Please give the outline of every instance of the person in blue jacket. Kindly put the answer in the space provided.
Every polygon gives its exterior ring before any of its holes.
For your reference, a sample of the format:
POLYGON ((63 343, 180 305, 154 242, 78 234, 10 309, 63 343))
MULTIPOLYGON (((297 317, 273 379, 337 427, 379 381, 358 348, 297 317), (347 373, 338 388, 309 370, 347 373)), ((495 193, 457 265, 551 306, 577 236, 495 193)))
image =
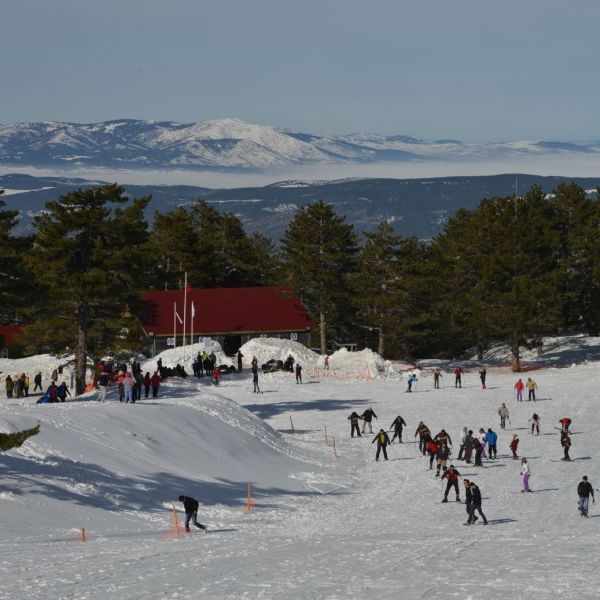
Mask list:
POLYGON ((495 459, 497 456, 497 451, 496 447, 497 443, 497 434, 489 427, 486 436, 486 442, 488 446, 488 457, 491 459, 495 459))

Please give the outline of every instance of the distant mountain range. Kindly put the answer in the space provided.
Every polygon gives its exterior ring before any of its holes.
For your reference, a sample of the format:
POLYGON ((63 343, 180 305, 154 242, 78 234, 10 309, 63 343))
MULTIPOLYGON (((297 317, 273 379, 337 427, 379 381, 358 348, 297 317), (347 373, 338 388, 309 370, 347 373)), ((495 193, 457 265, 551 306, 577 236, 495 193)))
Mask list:
MULTIPOLYGON (((491 176, 406 179, 351 179, 321 182, 285 181, 266 186, 228 189, 212 189, 192 186, 140 185, 125 185, 126 191, 132 197, 153 196, 146 216, 151 221, 156 210, 166 211, 178 205, 188 205, 197 199, 202 198, 219 209, 239 215, 248 232, 258 231, 271 237, 276 242, 281 238, 290 220, 299 208, 309 203, 322 200, 334 205, 337 212, 345 215, 358 232, 373 230, 378 222, 385 220, 391 223, 398 234, 428 239, 440 232, 448 219, 460 208, 473 208, 485 197, 508 196, 514 193, 517 180, 519 193, 523 193, 533 185, 540 185, 548 194, 561 183, 573 181, 585 189, 591 197, 597 198, 597 189, 600 184, 600 178, 571 178, 508 174, 491 176)), ((78 188, 100 185, 102 182, 60 177, 36 177, 20 174, 0 176, 0 189, 7 191, 3 197, 9 208, 20 210, 22 220, 19 231, 24 232, 31 230, 31 218, 42 211, 45 203, 78 188)))
POLYGON ((0 125, 0 164, 18 166, 49 167, 66 166, 139 169, 202 169, 241 170, 300 165, 343 163, 372 163, 386 161, 483 159, 551 155, 567 153, 600 153, 600 141, 584 144, 556 141, 525 141, 478 144, 466 144, 456 140, 441 140, 429 141, 405 135, 352 134, 346 135, 315 135, 250 124, 236 119, 227 119, 188 124, 125 119, 89 124, 58 122, 37 122, 0 125))

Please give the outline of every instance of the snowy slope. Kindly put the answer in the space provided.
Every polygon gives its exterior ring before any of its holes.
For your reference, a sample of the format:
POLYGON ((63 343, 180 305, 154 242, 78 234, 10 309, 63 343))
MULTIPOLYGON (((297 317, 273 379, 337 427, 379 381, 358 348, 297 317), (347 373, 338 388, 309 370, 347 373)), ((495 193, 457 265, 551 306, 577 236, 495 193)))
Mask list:
POLYGON ((0 125, 0 162, 33 166, 60 165, 129 168, 176 168, 259 169, 292 165, 392 161, 403 161, 415 159, 462 159, 573 154, 595 154, 600 152, 599 143, 579 144, 566 142, 522 141, 479 144, 466 144, 453 140, 442 140, 431 142, 405 135, 352 134, 348 135, 316 135, 279 129, 265 125, 248 124, 238 119, 225 119, 195 123, 162 122, 125 119, 114 121, 86 124, 58 122, 21 123, 0 125))
POLYGON ((507 599, 597 599, 600 580, 594 557, 600 537, 600 512, 592 505, 590 519, 581 519, 576 510, 576 485, 585 473, 596 487, 600 482, 597 452, 599 363, 582 360, 567 369, 554 367, 561 352, 569 353, 573 341, 557 342, 537 370, 526 373, 538 382, 538 402, 516 404, 513 389, 517 376, 495 362, 489 369, 487 390, 480 389, 476 363, 465 362, 465 388, 455 389, 451 375, 454 365, 439 363, 445 371, 442 390, 434 390, 430 369, 422 371, 412 394, 405 393, 405 382, 389 378, 359 380, 307 377, 301 386, 284 372, 260 377, 264 394, 253 394, 250 373, 230 375, 216 390, 205 379, 168 382, 157 400, 130 406, 77 402, 41 407, 24 402, 2 400, 1 419, 37 419, 43 431, 20 448, 0 456, 0 571, 3 583, 0 595, 9 598, 361 598, 365 597, 507 599), (423 419, 435 433, 444 427, 455 440, 463 426, 493 428, 499 433, 499 459, 477 468, 455 461, 462 473, 480 485, 490 526, 464 527, 464 504, 440 504, 442 489, 413 443, 392 446, 389 461, 375 462, 371 435, 350 439, 347 417, 352 410, 362 411, 370 404, 379 418, 373 426, 387 428, 398 413, 408 422, 405 442, 411 442, 417 423, 423 419), (214 531, 178 539, 160 540, 169 520, 169 507, 181 490, 201 500, 199 515, 214 531), (519 462, 510 459, 507 445, 514 432, 521 438, 518 454, 530 457, 533 494, 520 494, 519 462), (564 464, 556 424, 565 414, 573 418, 573 462, 564 464), (242 512, 246 480, 255 480, 258 508, 246 516, 242 512), (511 411, 511 422, 505 432, 498 429, 497 407, 504 401, 511 411), (529 436, 526 427, 533 411, 541 416, 542 436, 529 436), (81 525, 89 529, 90 543, 69 541, 81 525), (331 435, 335 435, 338 458, 333 455, 331 435), (327 426, 329 447, 323 442, 327 426))

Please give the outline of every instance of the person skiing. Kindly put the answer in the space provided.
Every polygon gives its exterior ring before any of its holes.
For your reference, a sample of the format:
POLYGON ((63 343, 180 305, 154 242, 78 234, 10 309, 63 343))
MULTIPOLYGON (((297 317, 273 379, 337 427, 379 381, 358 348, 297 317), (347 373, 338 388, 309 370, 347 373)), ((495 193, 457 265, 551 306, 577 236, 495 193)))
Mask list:
POLYGON ((593 486, 589 483, 587 475, 584 475, 581 482, 579 483, 577 488, 578 498, 578 509, 581 515, 587 517, 588 515, 589 501, 589 497, 591 494, 593 503, 595 503, 594 493, 593 486))
POLYGON ((530 466, 526 457, 522 457, 521 462, 521 471, 523 488, 520 492, 530 492, 532 491, 529 486, 529 480, 531 475, 531 471, 530 466))
POLYGON ((483 466, 482 461, 483 445, 478 437, 473 437, 473 448, 475 451, 475 461, 474 466, 483 466))
POLYGON ((500 425, 502 429, 505 429, 506 424, 506 420, 509 419, 510 421, 509 411, 504 402, 498 410, 498 413, 500 417, 500 425))
POLYGON ((561 434, 561 446, 563 447, 564 453, 563 461, 570 461, 571 459, 569 455, 569 450, 571 446, 571 440, 567 431, 563 431, 561 434))
POLYGON ((517 433, 513 433, 512 439, 509 445, 509 449, 510 448, 512 452, 513 457, 512 455, 513 460, 517 460, 518 459, 517 450, 519 442, 518 434, 517 433))
POLYGON ((360 417, 364 420, 363 421, 362 433, 364 433, 368 424, 369 433, 372 433, 372 427, 371 423, 373 418, 377 419, 377 416, 371 407, 367 408, 360 417))
POLYGON ((465 449, 465 441, 468 435, 468 428, 465 426, 462 431, 460 437, 460 444, 459 453, 457 458, 458 460, 462 460, 464 451, 465 449))
POLYGON ((486 458, 486 454, 485 450, 487 441, 486 437, 486 433, 484 429, 480 428, 478 436, 479 441, 481 445, 481 453, 483 458, 486 458))
POLYGON ((496 449, 497 441, 497 434, 489 427, 486 436, 486 440, 488 447, 488 455, 490 459, 495 459, 497 456, 497 447, 496 449))
POLYGON ((429 440, 427 443, 427 452, 429 455, 429 470, 433 470, 433 463, 436 457, 438 449, 440 448, 440 443, 433 439, 429 438, 429 440))
MULTIPOLYGON (((468 520, 469 520, 472 503, 473 496, 472 492, 470 488, 470 480, 466 479, 463 479, 463 482, 465 494, 465 506, 466 512, 468 516, 468 520)), ((474 516, 474 521, 478 520, 478 516, 474 516)), ((464 523, 467 524, 469 523, 464 523)))
POLYGON ((515 392, 516 390, 516 398, 518 402, 522 402, 523 400, 523 396, 524 384, 520 378, 515 384, 514 387, 515 392))
POLYGON ((445 442, 441 441, 438 449, 436 453, 437 462, 436 473, 435 477, 439 477, 441 468, 445 474, 447 469, 446 465, 450 454, 450 450, 445 442))
POLYGON ((244 355, 242 354, 240 350, 238 350, 237 357, 237 368, 238 372, 242 373, 242 359, 244 355))
POLYGON ((350 419, 351 427, 351 436, 353 439, 354 435, 355 430, 357 435, 357 436, 361 438, 361 434, 360 432, 358 423, 359 419, 362 420, 362 417, 358 415, 354 410, 348 418, 349 421, 350 419))
POLYGON ((419 435, 419 449, 424 456, 426 453, 426 443, 427 445, 426 437, 430 437, 431 433, 428 427, 421 420, 415 433, 415 438, 419 435))
POLYGON ((440 368, 436 368, 434 371, 433 375, 434 379, 434 389, 440 389, 440 378, 444 378, 442 372, 440 368))
POLYGON ((464 445, 464 460, 466 464, 471 464, 471 458, 474 445, 473 431, 469 429, 466 438, 465 436, 464 445))
POLYGON ((408 376, 407 381, 407 387, 406 392, 412 392, 412 385, 418 381, 417 378, 416 374, 411 372, 408 376))
POLYGON ((486 383, 487 371, 485 368, 482 368, 479 372, 479 374, 482 386, 482 389, 487 389, 486 383))
POLYGON ((207 531, 206 526, 197 522, 197 513, 199 505, 198 501, 193 498, 182 495, 179 495, 179 501, 183 502, 186 517, 185 524, 185 528, 186 532, 190 532, 189 524, 191 520, 194 525, 200 529, 207 531))
POLYGON ((469 518, 466 524, 470 525, 475 523, 475 511, 477 511, 481 516, 483 520, 483 524, 487 526, 488 522, 481 508, 482 504, 482 498, 481 494, 480 489, 474 482, 470 482, 469 487, 472 495, 471 502, 471 509, 469 514, 469 518))
POLYGON ((380 431, 375 437, 372 442, 373 443, 377 442, 376 461, 380 460, 379 459, 380 452, 383 451, 384 460, 388 461, 387 451, 386 449, 388 444, 390 444, 390 440, 387 433, 381 428, 380 431))
POLYGON ((259 386, 258 363, 258 362, 254 356, 251 366, 253 377, 253 393, 261 393, 261 391, 259 386))
POLYGON ((448 495, 451 488, 454 487, 456 494, 456 502, 460 502, 460 498, 459 491, 458 481, 461 476, 458 470, 455 469, 454 465, 450 465, 450 467, 445 472, 442 477, 442 481, 445 477, 447 479, 447 483, 446 488, 442 502, 448 502, 448 495))
POLYGON ((448 433, 442 428, 440 432, 434 437, 434 439, 441 443, 444 443, 449 446, 452 446, 452 441, 448 433))
POLYGON ((109 382, 109 378, 107 373, 103 371, 99 374, 97 383, 98 387, 99 393, 98 401, 105 402, 106 398, 107 390, 109 382))
POLYGON ((391 443, 396 439, 396 436, 401 444, 402 442, 402 435, 403 427, 406 427, 406 423, 402 417, 399 414, 392 423, 390 429, 393 427, 394 431, 394 434, 392 438, 391 443))
POLYGON ((540 435, 540 417, 535 413, 534 413, 529 421, 531 425, 531 429, 530 433, 533 435, 534 434, 534 430, 536 431, 538 436, 540 435))
POLYGON ((161 379, 159 374, 156 371, 150 379, 150 381, 152 389, 152 398, 157 398, 160 385, 160 383, 161 379))
POLYGON ((456 367, 454 371, 455 377, 455 387, 461 388, 462 386, 462 377, 464 373, 463 369, 460 367, 456 367))
POLYGON ((43 390, 42 385, 42 376, 41 372, 39 372, 35 375, 34 380, 34 392, 38 390, 38 387, 40 391, 43 390))
POLYGON ((569 429, 572 422, 571 418, 565 417, 559 420, 560 425, 561 423, 561 428, 563 432, 569 433, 569 429))
POLYGON ((536 397, 535 392, 538 387, 536 382, 531 378, 528 378, 526 385, 526 387, 528 391, 528 401, 532 401, 531 400, 535 401, 536 397))
POLYGON ((296 384, 302 384, 302 366, 298 363, 297 362, 295 369, 296 384))

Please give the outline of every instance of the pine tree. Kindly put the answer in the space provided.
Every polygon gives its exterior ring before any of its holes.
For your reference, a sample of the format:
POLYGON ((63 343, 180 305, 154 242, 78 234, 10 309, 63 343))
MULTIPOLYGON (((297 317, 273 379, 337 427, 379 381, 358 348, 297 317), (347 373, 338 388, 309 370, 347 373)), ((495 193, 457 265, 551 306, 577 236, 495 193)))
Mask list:
POLYGON ((33 327, 28 328, 28 335, 44 329, 62 345, 67 338, 75 349, 76 390, 78 394, 84 392, 86 363, 91 346, 95 346, 93 351, 100 352, 130 335, 143 285, 146 257, 144 253, 148 230, 143 213, 151 198, 134 199, 129 204, 122 187, 115 184, 72 192, 46 204, 46 213, 34 218, 37 232, 34 245, 25 258, 38 283, 44 288, 44 305, 33 327))
POLYGON ((29 438, 38 434, 40 430, 40 426, 13 433, 0 433, 0 452, 4 452, 12 448, 19 447, 29 438))
POLYGON ((345 217, 335 213, 333 206, 320 201, 301 208, 289 224, 282 241, 282 279, 299 297, 312 314, 317 317, 319 324, 321 353, 327 353, 327 329, 333 326, 337 311, 349 303, 349 278, 355 267, 357 249, 357 241, 352 225, 346 223, 345 217))

